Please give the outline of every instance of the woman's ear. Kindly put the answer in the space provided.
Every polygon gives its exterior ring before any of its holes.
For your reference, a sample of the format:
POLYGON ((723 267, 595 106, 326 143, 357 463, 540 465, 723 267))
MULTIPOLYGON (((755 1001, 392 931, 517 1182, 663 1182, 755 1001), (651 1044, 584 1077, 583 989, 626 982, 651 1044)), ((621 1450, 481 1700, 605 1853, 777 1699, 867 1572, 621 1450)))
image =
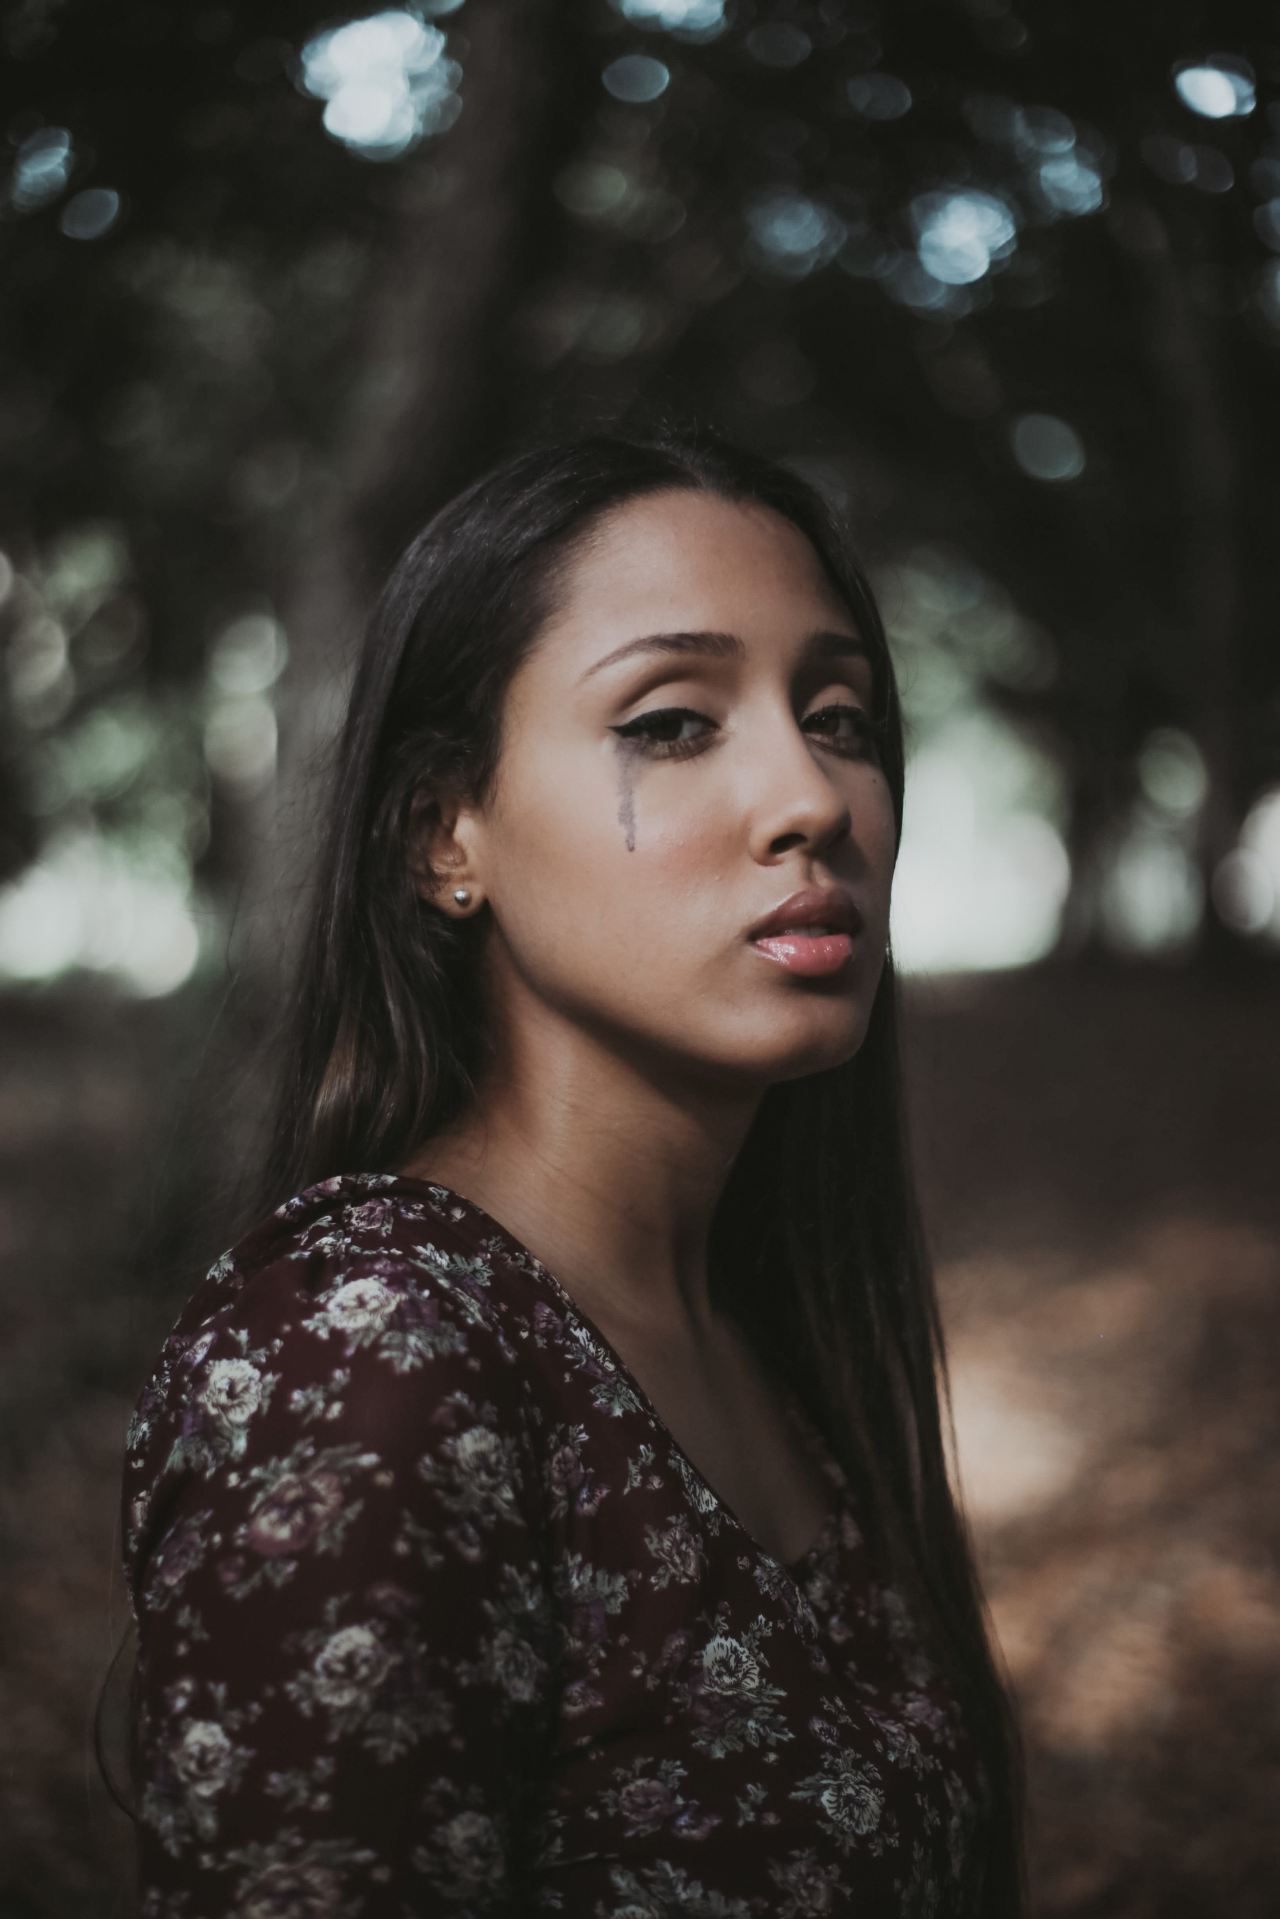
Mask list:
POLYGON ((411 800, 407 847, 407 864, 415 889, 423 899, 432 902, 451 887, 468 880, 467 855, 458 835, 462 809, 456 800, 420 787, 411 800))

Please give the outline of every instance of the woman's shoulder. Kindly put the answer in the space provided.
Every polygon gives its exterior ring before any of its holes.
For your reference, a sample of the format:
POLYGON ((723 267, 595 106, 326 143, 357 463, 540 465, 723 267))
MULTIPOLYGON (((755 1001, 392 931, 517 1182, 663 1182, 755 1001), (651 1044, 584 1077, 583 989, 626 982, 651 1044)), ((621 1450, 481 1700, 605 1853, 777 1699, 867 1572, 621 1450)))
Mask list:
POLYGON ((534 1308, 518 1261, 503 1257, 477 1211, 446 1190, 395 1175, 362 1173, 325 1179, 292 1196, 217 1257, 178 1313, 136 1400, 126 1438, 123 1491, 126 1544, 137 1542, 157 1509, 187 1481, 245 1472, 257 1458, 349 1428, 388 1458, 418 1456, 431 1433, 476 1418, 505 1435, 515 1452, 536 1452, 528 1430, 535 1411, 524 1350, 534 1308))
POLYGON ((165 1338, 152 1378, 167 1378, 178 1363, 190 1369, 221 1336, 242 1344, 246 1338, 300 1331, 312 1340, 375 1344, 396 1370, 409 1370, 430 1351, 432 1329, 447 1321, 492 1332, 501 1350, 527 1317, 531 1302, 511 1264, 486 1236, 476 1210, 446 1189, 391 1174, 359 1173, 330 1177, 291 1196, 218 1256, 189 1295, 165 1338))

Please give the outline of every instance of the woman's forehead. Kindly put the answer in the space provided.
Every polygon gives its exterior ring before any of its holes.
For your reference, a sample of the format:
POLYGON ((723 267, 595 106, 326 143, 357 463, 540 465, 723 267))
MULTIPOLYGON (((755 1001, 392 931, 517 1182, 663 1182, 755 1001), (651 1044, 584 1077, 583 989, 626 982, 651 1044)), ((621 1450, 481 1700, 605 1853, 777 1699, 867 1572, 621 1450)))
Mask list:
POLYGON ((856 625, 806 535, 767 506, 684 491, 644 497, 614 510, 602 520, 561 578, 558 608, 543 634, 557 666, 577 677, 634 637, 663 632, 725 632, 742 637, 749 655, 789 647, 818 625, 855 633, 856 625))

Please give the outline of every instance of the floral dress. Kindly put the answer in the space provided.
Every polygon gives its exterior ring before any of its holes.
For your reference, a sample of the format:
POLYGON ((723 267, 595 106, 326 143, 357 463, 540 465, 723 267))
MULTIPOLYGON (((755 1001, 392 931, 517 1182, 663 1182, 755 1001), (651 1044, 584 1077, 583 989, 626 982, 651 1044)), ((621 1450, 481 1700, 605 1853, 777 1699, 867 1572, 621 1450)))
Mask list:
POLYGON ((216 1261, 180 1314, 139 1397, 128 1433, 122 1492, 125 1570, 138 1636, 133 1689, 141 1919, 409 1919, 417 1915, 565 1914, 566 1919, 800 1919, 804 1915, 945 1919, 985 1814, 985 1775, 949 1687, 924 1652, 903 1596, 876 1573, 858 1526, 849 1484, 794 1401, 789 1408, 820 1457, 832 1496, 820 1537, 790 1565, 765 1552, 700 1475, 608 1341, 532 1253, 477 1204, 451 1189, 402 1174, 328 1178, 288 1200, 216 1261))

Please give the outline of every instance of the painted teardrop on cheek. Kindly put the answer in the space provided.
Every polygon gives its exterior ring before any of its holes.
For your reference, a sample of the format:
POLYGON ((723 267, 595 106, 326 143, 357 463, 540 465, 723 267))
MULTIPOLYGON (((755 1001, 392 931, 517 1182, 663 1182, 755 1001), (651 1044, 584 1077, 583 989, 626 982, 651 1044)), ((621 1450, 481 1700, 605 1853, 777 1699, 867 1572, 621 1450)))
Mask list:
POLYGON ((617 819, 625 829, 627 850, 632 851, 636 850, 634 791, 635 751, 626 740, 618 740, 619 801, 617 819))

